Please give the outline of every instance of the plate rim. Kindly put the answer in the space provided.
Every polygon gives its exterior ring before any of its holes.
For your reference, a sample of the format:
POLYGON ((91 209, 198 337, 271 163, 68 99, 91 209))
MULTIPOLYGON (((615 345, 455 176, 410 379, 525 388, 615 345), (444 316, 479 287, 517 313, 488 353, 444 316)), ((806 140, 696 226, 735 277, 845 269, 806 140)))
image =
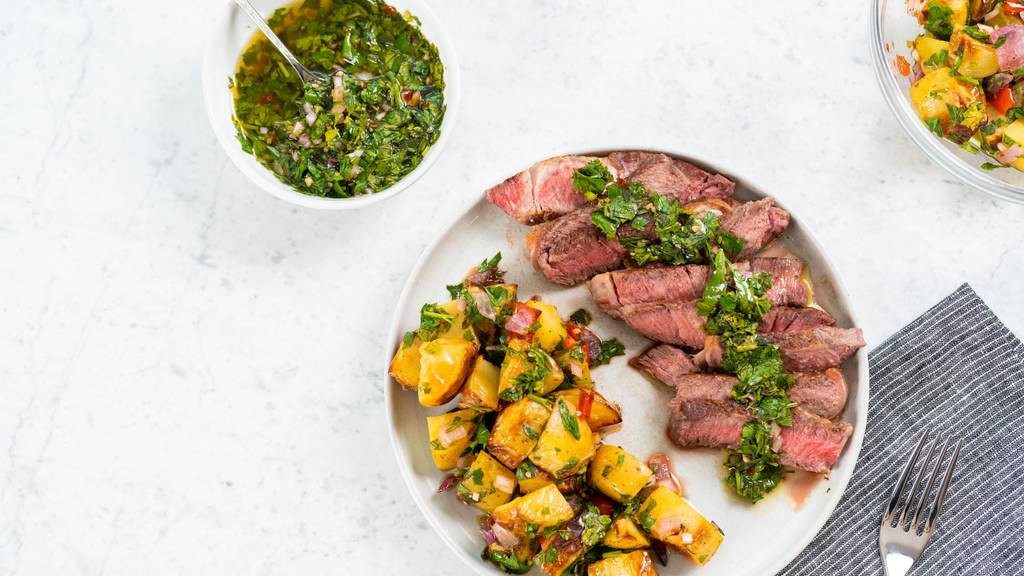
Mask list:
MULTIPOLYGON (((865 435, 870 396, 869 366, 866 346, 858 349, 855 355, 861 360, 858 375, 858 413, 853 434, 845 450, 853 462, 848 474, 838 478, 835 493, 798 542, 769 566, 769 574, 775 574, 784 568, 811 543, 834 512, 856 470, 865 435)), ((452 552, 480 576, 488 576, 492 573, 483 570, 488 565, 478 557, 470 557, 442 528, 441 521, 416 490, 410 465, 400 457, 402 453, 394 419, 394 406, 391 393, 395 384, 390 376, 386 376, 384 399, 387 426, 393 452, 406 485, 420 511, 452 552)), ((385 347, 383 364, 386 374, 394 354, 401 320, 398 313, 404 309, 418 277, 431 255, 457 222, 482 202, 487 202, 485 194, 481 193, 470 198, 446 221, 420 255, 410 272, 396 305, 385 347)), ((589 156, 607 155, 611 152, 633 150, 665 154, 675 159, 686 161, 742 184, 756 193, 768 196, 757 183, 730 170, 721 170, 717 164, 689 151, 665 147, 628 146, 624 147, 602 147, 565 151, 541 158, 521 169, 507 174, 483 190, 488 189, 542 160, 567 155, 589 156)), ((847 302, 846 309, 853 321, 855 327, 860 327, 861 322, 852 298, 836 266, 813 232, 783 202, 779 205, 789 213, 791 221, 795 221, 823 258, 835 278, 835 287, 847 302)))

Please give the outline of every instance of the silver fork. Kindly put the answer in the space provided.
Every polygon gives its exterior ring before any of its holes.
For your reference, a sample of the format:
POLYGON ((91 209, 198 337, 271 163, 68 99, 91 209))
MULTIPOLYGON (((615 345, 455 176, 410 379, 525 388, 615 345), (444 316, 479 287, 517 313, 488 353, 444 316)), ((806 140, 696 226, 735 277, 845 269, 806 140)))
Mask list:
POLYGON ((926 429, 909 458, 895 486, 883 515, 879 536, 879 545, 886 576, 905 576, 922 555, 936 527, 936 523, 949 485, 963 440, 957 441, 951 458, 947 466, 935 500, 927 513, 922 517, 938 472, 951 441, 951 436, 947 437, 938 458, 933 467, 925 490, 917 496, 918 489, 941 437, 941 431, 937 434, 909 492, 903 508, 899 512, 899 504, 905 492, 907 482, 930 431, 926 429), (916 510, 910 517, 916 494, 918 499, 916 510), (916 535, 919 529, 923 529, 920 536, 916 535))

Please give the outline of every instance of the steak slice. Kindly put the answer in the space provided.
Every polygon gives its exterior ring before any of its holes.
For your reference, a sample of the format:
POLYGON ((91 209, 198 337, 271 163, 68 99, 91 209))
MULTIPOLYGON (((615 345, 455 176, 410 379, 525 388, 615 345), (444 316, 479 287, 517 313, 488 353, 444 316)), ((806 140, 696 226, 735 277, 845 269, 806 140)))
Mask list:
POLYGON ((615 172, 619 178, 626 179, 650 161, 665 156, 660 154, 641 151, 621 151, 611 153, 608 158, 610 166, 614 168, 615 172))
POLYGON ((621 318, 621 307, 670 300, 696 300, 702 298, 705 286, 708 280, 709 267, 701 265, 684 265, 628 270, 619 270, 595 276, 587 285, 598 308, 603 312, 615 318, 621 318))
POLYGON ((735 449, 739 448, 743 425, 754 416, 742 405, 732 400, 721 401, 703 400, 684 402, 673 398, 669 405, 671 411, 668 431, 671 439, 680 446, 702 446, 735 449))
MULTIPOLYGON (((722 402, 713 400, 679 401, 677 396, 669 404, 671 413, 668 432, 673 441, 680 446, 702 446, 735 449, 739 448, 743 424, 754 418, 743 405, 731 400, 722 402)), ((781 451, 787 454, 779 459, 783 465, 818 473, 828 472, 839 456, 852 431, 852 425, 842 422, 835 423, 806 412, 799 407, 791 410, 793 427, 781 427, 781 451)))
POLYGON ((679 201, 683 203, 703 197, 716 198, 725 198, 732 195, 735 187, 734 183, 719 175, 712 175, 693 165, 660 154, 649 158, 624 177, 627 181, 638 181, 643 183, 647 189, 679 201))
POLYGON ((774 198, 768 197, 759 201, 743 203, 724 216, 721 221, 721 228, 745 242, 739 254, 731 258, 735 261, 748 259, 785 231, 789 223, 789 215, 786 211, 773 207, 774 198))
MULTIPOLYGON (((587 164, 594 157, 564 156, 549 159, 536 163, 528 170, 512 176, 502 183, 485 192, 488 200, 500 208, 513 218, 523 224, 531 225, 551 220, 566 214, 589 203, 587 197, 572 187, 572 177, 573 171, 587 164)), ((600 159, 603 163, 608 164, 608 159, 600 159)))
POLYGON ((697 314, 696 301, 669 300, 659 302, 640 304, 621 308, 622 318, 628 326, 648 338, 658 341, 696 349, 701 347, 706 337, 703 330, 705 319, 697 314))
POLYGON ((735 264, 741 273, 750 274, 765 272, 771 274, 772 286, 766 295, 773 306, 790 306, 803 307, 807 305, 810 298, 810 294, 806 284, 800 279, 805 265, 804 261, 793 258, 776 258, 762 257, 735 264))
MULTIPOLYGON (((789 372, 819 371, 838 366, 859 348, 866 345, 861 330, 857 328, 846 329, 831 327, 820 327, 812 329, 778 334, 765 335, 769 342, 778 345, 784 368, 789 372)), ((707 365, 712 371, 721 369, 722 350, 718 336, 708 336, 703 351, 693 359, 698 366, 707 365)))
POLYGON ((838 416, 845 407, 848 396, 848 387, 842 372, 836 368, 830 368, 822 372, 792 372, 795 382, 788 392, 789 400, 798 404, 801 410, 826 418, 832 418, 838 416))
MULTIPOLYGON (((705 374, 685 372, 668 361, 663 361, 658 365, 651 366, 655 359, 648 357, 644 365, 631 364, 659 380, 676 388, 676 397, 679 403, 706 400, 721 402, 734 399, 731 391, 738 382, 736 377, 730 374, 705 374)), ((848 390, 843 374, 837 369, 830 369, 825 372, 792 372, 796 384, 789 389, 789 399, 798 404, 801 410, 826 418, 836 417, 846 405, 848 390)))
MULTIPOLYGON (((683 266, 672 266, 626 270, 617 270, 596 276, 587 285, 599 310, 615 318, 621 319, 621 307, 670 300, 694 300, 702 297, 710 272, 709 266, 691 264, 683 266)), ((801 260, 782 258, 756 258, 736 265, 742 273, 767 272, 772 276, 772 287, 766 295, 773 306, 805 306, 809 296, 806 285, 799 279, 805 265, 801 260)))
POLYGON ((786 454, 780 458, 780 464, 817 473, 827 473, 838 459, 853 429, 849 423, 841 422, 833 422, 806 412, 798 407, 792 411, 792 427, 781 427, 782 445, 780 451, 786 454))
POLYGON ((642 353, 629 359, 629 365, 668 385, 676 386, 679 379, 686 375, 697 373, 699 369, 693 362, 689 354, 679 348, 666 344, 658 344, 648 349, 642 353))
POLYGON ((818 371, 838 366, 859 348, 866 346, 861 329, 856 328, 844 329, 829 327, 822 327, 806 330, 777 334, 771 334, 767 336, 772 343, 779 345, 784 367, 789 371, 818 371))
POLYGON ((621 268, 629 253, 616 239, 608 240, 600 229, 593 225, 591 218, 592 208, 587 207, 566 215, 554 221, 538 226, 526 236, 533 266, 542 271, 549 280, 555 283, 569 286, 589 278, 595 274, 621 268))
POLYGON ((771 307, 763 316, 757 331, 761 333, 783 333, 806 330, 819 327, 827 327, 835 324, 835 319, 819 309, 811 308, 771 307))

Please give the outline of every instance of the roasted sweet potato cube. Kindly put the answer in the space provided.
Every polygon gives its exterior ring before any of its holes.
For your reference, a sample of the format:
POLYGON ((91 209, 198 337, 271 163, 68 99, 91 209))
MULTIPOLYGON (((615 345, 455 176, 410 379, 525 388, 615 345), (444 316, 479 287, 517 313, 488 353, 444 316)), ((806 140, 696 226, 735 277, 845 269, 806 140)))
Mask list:
POLYGON ((482 450, 476 458, 457 488, 457 496, 461 502, 477 507, 487 512, 492 512, 497 507, 510 501, 517 484, 516 476, 499 462, 482 450))
POLYGON ((430 407, 443 405, 454 398, 471 370, 476 353, 476 346, 473 342, 460 338, 439 338, 420 345, 420 373, 418 389, 419 400, 422 405, 430 407))
POLYGON ((430 416, 426 418, 429 432, 431 453, 438 469, 447 470, 454 468, 459 458, 466 453, 476 433, 480 416, 478 411, 469 409, 450 412, 439 416, 430 416))
POLYGON ((649 547, 651 542, 642 531, 627 517, 621 517, 612 523, 602 540, 601 543, 609 547, 619 549, 633 549, 649 547))
POLYGON ((611 557, 593 563, 588 566, 587 576, 657 576, 652 560, 648 551, 644 550, 638 550, 627 554, 611 557))
POLYGON ((475 361, 473 369, 462 388, 461 398, 458 404, 462 408, 477 407, 492 411, 497 410, 499 402, 498 391, 499 368, 490 363, 482 356, 478 356, 475 361))
POLYGON ((555 406, 544 430, 529 457, 531 461, 557 478, 565 478, 575 474, 593 458, 595 451, 593 436, 587 421, 578 415, 575 405, 560 397, 555 401, 555 406))
POLYGON ((723 539, 723 535, 718 527, 703 516, 686 500, 665 486, 659 486, 643 503, 633 518, 637 525, 644 527, 654 537, 680 553, 699 566, 706 564, 716 552, 723 539))
POLYGON ((420 347, 422 344, 422 339, 417 336, 412 339, 411 344, 407 347, 403 347, 404 342, 401 344, 392 361, 389 370, 389 375, 393 377, 399 384, 405 388, 415 388, 418 386, 420 374, 420 347))
POLYGON ((635 497, 646 484, 652 475, 652 471, 638 459, 620 448, 613 445, 603 444, 597 450, 592 463, 587 472, 588 480, 594 486, 603 494, 617 502, 635 497))
POLYGON ((487 450, 509 469, 516 469, 527 458, 539 439, 551 411, 546 407, 529 399, 524 399, 504 407, 498 415, 487 444, 487 450))

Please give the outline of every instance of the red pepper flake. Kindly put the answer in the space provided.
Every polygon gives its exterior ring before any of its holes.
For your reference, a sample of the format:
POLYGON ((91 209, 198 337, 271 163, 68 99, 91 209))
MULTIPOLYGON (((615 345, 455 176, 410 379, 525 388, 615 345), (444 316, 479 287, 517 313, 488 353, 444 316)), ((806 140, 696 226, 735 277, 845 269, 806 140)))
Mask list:
POLYGON ((385 16, 390 17, 397 13, 397 9, 393 6, 388 4, 384 11, 385 16))
POLYGON ((905 76, 910 76, 911 68, 908 62, 902 55, 898 55, 896 60, 900 73, 905 76))
POLYGON ((378 127, 379 125, 378 123, 374 122, 369 122, 368 125, 372 128, 374 129, 378 127))

